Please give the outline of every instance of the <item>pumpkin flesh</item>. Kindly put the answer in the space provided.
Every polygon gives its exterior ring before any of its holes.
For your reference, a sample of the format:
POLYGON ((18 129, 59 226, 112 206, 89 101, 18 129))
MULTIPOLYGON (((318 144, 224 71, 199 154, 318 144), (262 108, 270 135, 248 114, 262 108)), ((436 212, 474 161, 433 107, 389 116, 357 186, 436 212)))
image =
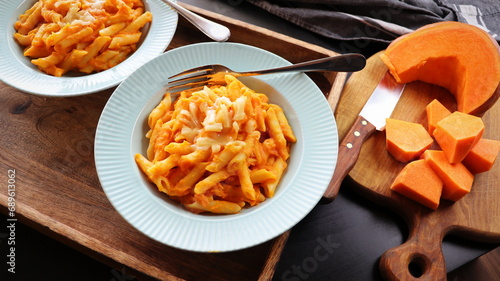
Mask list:
POLYGON ((400 37, 391 43, 385 52, 381 55, 381 59, 388 67, 391 73, 399 83, 407 83, 418 80, 441 86, 447 89, 456 97, 458 111, 476 115, 481 115, 494 104, 500 96, 500 48, 495 40, 487 33, 479 28, 468 24, 456 22, 441 22, 422 27, 414 32, 400 37))

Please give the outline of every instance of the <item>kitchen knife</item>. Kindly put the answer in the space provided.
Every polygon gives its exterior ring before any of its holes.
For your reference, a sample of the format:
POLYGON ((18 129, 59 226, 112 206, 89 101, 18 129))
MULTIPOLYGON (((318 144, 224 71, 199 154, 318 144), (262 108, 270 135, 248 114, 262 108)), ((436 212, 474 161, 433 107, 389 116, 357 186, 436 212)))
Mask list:
POLYGON ((353 125, 340 144, 339 147, 336 167, 333 176, 327 189, 323 197, 325 202, 330 202, 334 200, 338 193, 341 184, 343 180, 351 170, 357 161, 363 142, 377 130, 380 131, 384 129, 386 121, 391 115, 401 95, 404 90, 405 84, 401 84, 397 83, 393 76, 387 71, 360 112, 353 125))

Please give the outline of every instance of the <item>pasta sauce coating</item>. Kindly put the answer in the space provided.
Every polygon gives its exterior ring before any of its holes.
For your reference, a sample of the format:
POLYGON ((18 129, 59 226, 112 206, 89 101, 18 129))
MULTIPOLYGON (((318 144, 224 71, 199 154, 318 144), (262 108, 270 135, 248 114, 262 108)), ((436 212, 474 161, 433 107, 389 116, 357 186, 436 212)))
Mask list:
POLYGON ((39 0, 23 14, 19 18, 14 24, 15 32, 14 37, 19 44, 24 47, 23 55, 31 58, 31 62, 47 74, 59 77, 72 70, 85 73, 99 72, 115 66, 125 60, 129 55, 135 51, 142 34, 140 29, 152 20, 152 15, 149 11, 145 11, 143 3, 139 0, 39 0))
POLYGON ((202 90, 193 92, 185 91, 174 101, 168 92, 157 107, 150 112, 148 119, 149 131, 146 136, 150 140, 146 155, 136 154, 135 159, 140 169, 159 190, 180 203, 188 210, 195 213, 205 212, 230 214, 239 212, 244 206, 254 206, 273 196, 280 180, 287 167, 291 144, 297 141, 292 129, 282 109, 277 105, 268 103, 268 97, 261 93, 256 93, 231 75, 225 75, 226 85, 206 87, 202 90))

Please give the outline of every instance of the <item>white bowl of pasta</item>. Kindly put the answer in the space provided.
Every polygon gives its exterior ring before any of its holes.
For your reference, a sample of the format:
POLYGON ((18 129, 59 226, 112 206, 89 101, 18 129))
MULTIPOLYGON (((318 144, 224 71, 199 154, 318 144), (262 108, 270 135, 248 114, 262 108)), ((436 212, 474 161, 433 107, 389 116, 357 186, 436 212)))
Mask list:
POLYGON ((111 202, 121 215, 135 227, 152 238, 171 246, 192 251, 209 252, 231 251, 249 247, 269 240, 284 232, 300 221, 317 203, 326 189, 335 168, 338 141, 335 120, 326 100, 314 82, 302 73, 269 75, 237 80, 227 76, 229 82, 225 90, 215 89, 175 97, 170 101, 165 96, 166 77, 196 66, 217 63, 239 70, 283 66, 291 63, 273 54, 251 46, 233 43, 202 43, 174 49, 145 64, 124 81, 112 95, 101 116, 96 134, 95 151, 96 166, 102 187, 111 202), (170 130, 172 138, 160 137, 162 130, 170 130), (258 111, 265 108, 266 120, 260 119, 258 111), (282 134, 285 144, 276 138, 276 134, 282 134), (281 126, 283 115, 287 125, 281 126), (258 129, 264 122, 267 129, 258 129), (148 83, 143 83, 143 77, 148 77, 148 83), (232 97, 222 93, 232 92, 232 97), (201 116, 196 122, 193 116, 201 116))
POLYGON ((179 16, 160 0, 117 0, 113 2, 98 0, 79 1, 75 0, 14 0, 0 2, 0 33, 6 43, 0 46, 0 80, 24 92, 47 96, 72 96, 92 93, 115 86, 136 69, 165 50, 170 42, 176 29, 179 16))

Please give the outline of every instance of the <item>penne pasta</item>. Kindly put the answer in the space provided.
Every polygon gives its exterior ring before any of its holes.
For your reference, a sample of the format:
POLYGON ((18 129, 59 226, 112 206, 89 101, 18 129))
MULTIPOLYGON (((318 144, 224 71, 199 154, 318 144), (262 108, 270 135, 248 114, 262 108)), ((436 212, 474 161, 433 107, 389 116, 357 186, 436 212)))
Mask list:
MULTIPOLYGON (((207 162, 203 162, 205 163, 200 163, 198 164, 185 175, 175 186, 175 190, 179 192, 183 195, 184 195, 190 192, 189 191, 204 174, 205 173, 205 169, 208 164, 207 162)), ((172 196, 174 195, 172 194, 168 194, 172 196)))
POLYGON ((207 204, 203 205, 197 202, 195 202, 191 204, 186 205, 187 208, 192 210, 193 212, 197 212, 202 211, 221 214, 230 214, 239 212, 241 210, 241 206, 236 203, 225 201, 218 200, 214 200, 207 203, 207 204))
POLYGON ((32 63, 41 67, 45 68, 56 65, 63 61, 64 57, 64 55, 54 52, 49 55, 49 56, 32 60, 32 63))
POLYGON ((120 32, 125 33, 130 33, 130 34, 139 32, 139 29, 152 20, 152 15, 150 12, 147 12, 143 13, 133 21, 120 32))
POLYGON ((237 154, 246 145, 245 142, 238 141, 234 141, 229 143, 225 145, 225 147, 222 152, 216 155, 211 163, 207 166, 207 170, 211 172, 217 172, 219 171, 227 165, 237 154))
POLYGON ((136 155, 135 153, 135 160, 139 167, 143 173, 147 174, 148 169, 153 166, 153 163, 148 160, 143 156, 141 154, 137 153, 136 155))
POLYGON ((64 74, 65 73, 69 71, 75 67, 78 63, 88 52, 84 50, 73 49, 64 59, 60 66, 64 70, 64 74))
POLYGON ((70 71, 76 71, 87 73, 102 71, 113 67, 125 60, 129 55, 137 49, 137 45, 142 35, 140 29, 153 20, 150 11, 145 12, 143 3, 139 0, 46 0, 38 0, 18 18, 14 25, 14 39, 22 46, 27 46, 23 55, 37 60, 31 60, 42 71, 50 75, 60 76, 70 71), (88 53, 81 57, 80 52, 69 56, 76 49, 81 50, 85 49, 88 53), (55 52, 58 57, 65 57, 68 59, 55 61, 52 56, 55 52))
POLYGON ((28 34, 29 31, 35 28, 35 27, 38 23, 41 16, 42 6, 42 2, 38 2, 33 5, 32 9, 30 9, 26 11, 27 17, 24 17, 19 20, 23 22, 15 23, 15 27, 18 32, 23 35, 28 34))
POLYGON ((128 23, 124 22, 118 22, 100 30, 99 33, 100 36, 112 36, 116 34, 126 27, 128 23))
POLYGON ((55 51, 61 54, 66 54, 69 52, 69 48, 78 43, 79 41, 93 33, 93 29, 89 27, 86 27, 74 33, 58 42, 54 47, 55 51))
POLYGON ((270 172, 274 175, 275 179, 274 180, 266 181, 263 183, 263 187, 265 195, 268 197, 273 197, 275 193, 276 188, 287 166, 286 162, 281 158, 278 157, 272 166, 270 172))
POLYGON ((180 156, 180 155, 175 154, 171 154, 171 155, 163 160, 157 162, 153 164, 146 170, 146 174, 151 177, 159 176, 160 175, 167 176, 170 170, 177 166, 177 161, 179 160, 180 156))
POLYGON ((32 43, 35 36, 35 33, 29 33, 26 35, 24 35, 20 33, 16 33, 15 32, 14 37, 21 46, 30 46, 32 43))
POLYGON ((141 32, 138 32, 134 33, 120 33, 114 36, 109 46, 110 49, 118 49, 124 46, 132 45, 137 43, 139 40, 141 36, 141 32))
POLYGON ((287 142, 284 136, 284 134, 276 113, 276 109, 274 107, 270 107, 266 112, 266 123, 269 129, 269 135, 273 138, 276 143, 276 147, 280 156, 286 160, 289 156, 287 148, 287 142))
POLYGON ((296 137, 291 127, 288 122, 288 120, 285 115, 283 109, 278 106, 274 105, 270 105, 275 111, 276 117, 283 133, 285 139, 290 142, 296 142, 296 137))
POLYGON ((277 179, 277 176, 270 171, 266 169, 258 169, 250 171, 250 179, 253 184, 262 183, 268 181, 272 181, 277 179))
POLYGON ((256 199, 256 196, 252 181, 251 182, 250 174, 248 168, 249 167, 244 166, 242 167, 236 171, 238 176, 241 187, 241 189, 244 195, 248 200, 253 201, 256 199))
POLYGON ((143 173, 157 186, 158 190, 165 193, 182 204, 188 210, 195 213, 209 212, 224 214, 236 213, 246 206, 255 206, 273 196, 287 165, 286 161, 289 156, 290 144, 297 141, 282 109, 278 105, 269 104, 266 96, 251 90, 233 76, 225 75, 227 85, 208 87, 198 91, 183 91, 175 101, 169 93, 165 94, 162 100, 148 115, 147 123, 150 130, 145 136, 150 139, 146 157, 135 156, 137 163, 143 173))
POLYGON ((224 171, 219 171, 211 174, 200 181, 195 185, 194 190, 195 194, 202 194, 204 193, 211 188, 215 186, 222 181, 228 178, 230 175, 228 172, 223 170, 224 171))

